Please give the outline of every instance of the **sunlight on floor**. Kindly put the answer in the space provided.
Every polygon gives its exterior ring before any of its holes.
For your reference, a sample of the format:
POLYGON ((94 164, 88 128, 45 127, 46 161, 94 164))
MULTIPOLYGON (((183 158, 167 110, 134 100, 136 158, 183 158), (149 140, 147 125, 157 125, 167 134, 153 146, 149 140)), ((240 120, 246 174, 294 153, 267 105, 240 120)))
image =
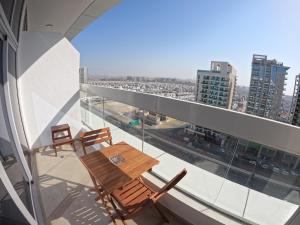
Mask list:
MULTIPOLYGON (((65 145, 58 151, 58 155, 56 158, 53 150, 49 147, 39 149, 35 155, 34 159, 36 167, 35 169, 39 178, 39 182, 40 196, 43 204, 45 216, 48 222, 54 225, 62 225, 66 224, 79 225, 89 225, 96 224, 104 225, 113 224, 107 212, 100 202, 95 201, 96 194, 90 191, 90 189, 93 185, 88 173, 77 157, 83 154, 80 143, 75 144, 77 150, 75 153, 70 145, 65 145)), ((140 224, 145 225, 154 225, 163 224, 160 216, 150 207, 141 212, 136 217, 126 222, 130 225, 140 224)), ((171 222, 168 224, 175 225, 183 224, 183 222, 174 216, 167 212, 165 212, 171 222)), ((120 220, 117 224, 122 224, 120 220)))

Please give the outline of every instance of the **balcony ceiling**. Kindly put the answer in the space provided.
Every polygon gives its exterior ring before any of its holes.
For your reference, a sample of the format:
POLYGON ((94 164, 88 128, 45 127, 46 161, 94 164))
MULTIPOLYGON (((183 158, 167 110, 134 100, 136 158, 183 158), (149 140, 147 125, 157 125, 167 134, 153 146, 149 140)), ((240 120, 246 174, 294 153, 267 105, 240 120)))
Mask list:
POLYGON ((74 37, 98 17, 105 13, 109 9, 114 5, 120 1, 118 0, 28 0, 28 31, 44 31, 57 32, 61 33, 70 40, 74 37))

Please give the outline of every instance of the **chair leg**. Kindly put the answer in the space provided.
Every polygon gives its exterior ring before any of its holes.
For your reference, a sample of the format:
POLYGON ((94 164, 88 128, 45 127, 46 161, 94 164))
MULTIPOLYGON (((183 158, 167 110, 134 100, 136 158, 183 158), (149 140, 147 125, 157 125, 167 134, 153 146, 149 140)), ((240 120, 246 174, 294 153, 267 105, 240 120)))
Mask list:
POLYGON ((88 155, 87 154, 85 147, 83 146, 84 155, 88 155))
MULTIPOLYGON (((107 205, 108 204, 104 204, 104 206, 106 210, 111 218, 114 224, 115 225, 117 225, 116 220, 116 214, 112 214, 110 210, 107 205)), ((109 203, 110 201, 112 205, 115 211, 116 211, 115 205, 114 205, 113 201, 110 196, 107 196, 109 203)), ((125 221, 124 222, 122 218, 122 220, 123 224, 126 225, 127 225, 125 221)), ((119 213, 117 212, 116 212, 117 214, 119 213)))
POLYGON ((123 219, 121 219, 121 220, 123 224, 123 225, 127 225, 126 221, 123 219))
POLYGON ((126 217, 124 217, 124 216, 119 210, 115 204, 111 196, 108 196, 108 200, 109 200, 117 216, 119 216, 119 217, 121 220, 123 224, 123 225, 127 225, 126 221, 126 217))
POLYGON ((112 221, 114 225, 117 225, 116 221, 114 217, 114 215, 110 215, 112 221))
POLYGON ((57 150, 55 145, 53 145, 53 146, 55 153, 56 158, 57 156, 57 150))
POLYGON ((71 145, 73 148, 74 152, 78 151, 77 150, 75 147, 75 145, 74 140, 71 144, 71 145))
POLYGON ((169 223, 169 221, 165 215, 164 214, 159 208, 156 204, 153 205, 154 207, 163 219, 166 223, 169 223))

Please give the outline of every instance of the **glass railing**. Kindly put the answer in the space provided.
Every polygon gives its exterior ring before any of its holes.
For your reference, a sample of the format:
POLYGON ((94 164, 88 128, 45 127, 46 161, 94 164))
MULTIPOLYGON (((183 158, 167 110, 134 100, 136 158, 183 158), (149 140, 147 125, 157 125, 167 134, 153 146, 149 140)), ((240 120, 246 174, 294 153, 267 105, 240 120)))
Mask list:
MULTIPOLYGON (((300 159, 297 154, 288 153, 286 149, 276 149, 268 146, 267 135, 265 143, 261 144, 252 140, 254 138, 249 135, 250 140, 222 132, 222 123, 218 131, 202 124, 209 119, 200 114, 195 114, 195 120, 200 123, 187 122, 192 111, 182 108, 181 104, 198 104, 185 102, 173 99, 138 93, 117 90, 85 85, 81 93, 82 119, 85 124, 92 129, 103 127, 110 127, 112 131, 113 142, 125 141, 142 151, 156 158, 160 161, 159 165, 153 168, 152 172, 163 179, 168 180, 182 168, 189 170, 187 175, 177 187, 191 197, 212 206, 217 209, 249 223, 264 224, 283 224, 293 215, 300 203, 300 159), (166 108, 175 106, 173 115, 167 115, 161 111, 166 108)), ((223 113, 225 118, 228 113, 237 113, 215 108, 212 108, 223 113)), ((264 119, 254 117, 261 123, 264 119)), ((245 119, 254 118, 246 115, 245 119)), ((246 127, 242 129, 254 129, 246 127)), ((264 129, 262 126, 256 129, 264 129)))

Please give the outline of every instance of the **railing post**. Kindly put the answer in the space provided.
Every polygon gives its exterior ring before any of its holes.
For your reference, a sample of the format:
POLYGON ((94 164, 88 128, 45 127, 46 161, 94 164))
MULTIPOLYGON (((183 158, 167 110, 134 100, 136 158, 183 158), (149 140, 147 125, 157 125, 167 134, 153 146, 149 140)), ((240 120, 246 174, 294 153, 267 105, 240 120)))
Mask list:
POLYGON ((144 110, 142 110, 143 114, 142 121, 142 153, 144 150, 144 125, 145 117, 144 110))
POLYGON ((105 110, 104 106, 104 102, 105 100, 104 99, 106 98, 102 97, 102 115, 103 123, 103 127, 107 127, 105 125, 105 119, 104 115, 105 117, 104 112, 105 114, 104 110, 105 110))

